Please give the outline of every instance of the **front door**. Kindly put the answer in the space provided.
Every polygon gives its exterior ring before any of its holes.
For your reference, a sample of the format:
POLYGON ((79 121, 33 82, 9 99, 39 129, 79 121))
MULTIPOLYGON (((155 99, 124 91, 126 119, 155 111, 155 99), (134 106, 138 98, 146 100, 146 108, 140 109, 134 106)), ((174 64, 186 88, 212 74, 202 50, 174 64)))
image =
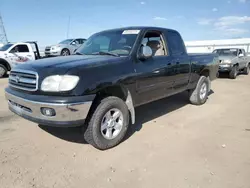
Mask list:
POLYGON ((12 48, 9 52, 9 57, 10 61, 12 64, 16 64, 28 61, 35 60, 35 58, 33 52, 30 52, 30 51, 27 45, 25 44, 20 44, 18 45, 17 45, 13 47, 12 48))
POLYGON ((136 101, 136 105, 144 104, 145 103, 156 100, 168 95, 172 92, 173 80, 172 75, 173 77, 173 72, 172 59, 168 52, 166 48, 164 37, 161 32, 157 31, 147 31, 144 36, 141 45, 146 45, 151 48, 153 53, 153 57, 144 61, 139 61, 135 63, 134 67, 137 75, 136 80, 136 94, 137 92, 136 101))

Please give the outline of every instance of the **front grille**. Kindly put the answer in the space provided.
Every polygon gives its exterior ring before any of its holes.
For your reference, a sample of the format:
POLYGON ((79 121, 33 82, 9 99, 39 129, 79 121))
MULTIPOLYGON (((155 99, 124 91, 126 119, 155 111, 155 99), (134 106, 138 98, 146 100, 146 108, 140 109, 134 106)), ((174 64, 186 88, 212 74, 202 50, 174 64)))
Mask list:
POLYGON ((45 50, 46 51, 50 51, 50 47, 46 47, 45 50))
POLYGON ((9 77, 9 85, 12 87, 28 91, 36 91, 38 88, 38 74, 36 72, 23 70, 19 70, 15 69, 16 70, 11 71, 9 77))

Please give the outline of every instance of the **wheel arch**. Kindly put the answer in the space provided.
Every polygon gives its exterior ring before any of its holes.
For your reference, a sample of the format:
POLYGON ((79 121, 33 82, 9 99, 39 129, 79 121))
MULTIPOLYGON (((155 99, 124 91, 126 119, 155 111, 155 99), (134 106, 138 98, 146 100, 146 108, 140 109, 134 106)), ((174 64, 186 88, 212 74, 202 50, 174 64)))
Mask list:
POLYGON ((71 55, 70 50, 66 47, 64 47, 61 51, 61 55, 63 51, 66 50, 70 53, 68 54, 71 55))
POLYGON ((0 64, 4 65, 7 69, 7 71, 10 71, 11 69, 11 67, 9 63, 7 62, 9 61, 4 60, 6 59, 0 58, 0 64))
MULTIPOLYGON (((205 77, 207 78, 209 85, 208 91, 210 92, 211 88, 210 74, 210 70, 209 69, 206 69, 202 70, 200 74, 200 78, 204 76, 205 77)), ((198 83, 199 85, 199 83, 201 79, 199 79, 198 83)))
POLYGON ((134 108, 132 96, 130 91, 129 90, 129 89, 122 85, 117 84, 115 85, 110 85, 98 90, 95 98, 92 104, 89 115, 92 114, 93 110, 98 106, 99 102, 100 101, 104 98, 108 97, 109 96, 114 96, 122 99, 125 103, 126 104, 130 114, 131 123, 134 124, 135 122, 135 110, 134 108))

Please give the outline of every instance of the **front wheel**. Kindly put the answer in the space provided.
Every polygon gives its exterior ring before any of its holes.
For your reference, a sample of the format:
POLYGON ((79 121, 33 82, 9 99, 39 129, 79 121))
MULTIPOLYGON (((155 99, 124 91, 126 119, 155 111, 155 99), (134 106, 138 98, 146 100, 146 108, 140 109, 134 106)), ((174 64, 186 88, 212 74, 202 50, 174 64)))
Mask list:
POLYGON ((209 89, 209 79, 207 77, 203 76, 202 76, 199 81, 195 89, 189 91, 189 99, 192 104, 196 105, 200 105, 204 104, 207 100, 209 89))
POLYGON ((250 69, 248 64, 244 69, 243 72, 243 74, 248 75, 249 73, 249 71, 250 69))
POLYGON ((70 51, 67 49, 63 49, 61 53, 62 56, 69 56, 70 55, 70 51))
POLYGON ((127 107, 124 101, 120 98, 111 96, 101 100, 99 104, 91 116, 89 122, 86 122, 87 129, 84 132, 84 138, 88 143, 101 150, 105 150, 113 147, 117 145, 121 142, 125 135, 127 131, 129 124, 129 112, 127 107))
POLYGON ((1 64, 0 65, 0 78, 4 77, 7 73, 7 70, 5 66, 1 64))
POLYGON ((236 79, 236 78, 238 74, 238 67, 236 66, 235 65, 229 73, 229 77, 232 79, 236 79))

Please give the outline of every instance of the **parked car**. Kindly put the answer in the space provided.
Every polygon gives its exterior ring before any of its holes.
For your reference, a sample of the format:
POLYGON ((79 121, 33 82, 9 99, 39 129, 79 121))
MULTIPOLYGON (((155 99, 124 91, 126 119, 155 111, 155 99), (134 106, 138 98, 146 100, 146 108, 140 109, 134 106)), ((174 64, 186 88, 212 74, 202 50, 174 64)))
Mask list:
POLYGON ((212 52, 215 53, 219 55, 219 59, 220 63, 219 68, 219 73, 224 72, 228 72, 230 78, 235 79, 240 71, 247 75, 249 74, 250 62, 250 57, 246 54, 244 49, 234 48, 229 48, 225 49, 217 49, 212 52))
POLYGON ((39 63, 32 63, 20 65, 10 72, 9 85, 5 90, 6 97, 9 102, 9 109, 13 112, 24 118, 42 125, 71 127, 84 125, 85 130, 83 135, 86 141, 99 149, 104 150, 115 146, 121 142, 125 135, 130 123, 135 124, 135 107, 185 91, 189 91, 189 99, 192 104, 201 105, 205 103, 211 88, 211 83, 216 77, 218 70, 218 54, 188 55, 182 38, 176 30, 154 27, 129 27, 103 31, 93 35, 77 50, 76 55, 39 60, 39 63))
POLYGON ((48 56, 67 56, 73 54, 75 50, 81 46, 86 40, 87 39, 82 38, 79 38, 75 39, 67 39, 60 42, 58 44, 45 47, 45 55, 48 56))
POLYGON ((25 42, 13 43, 9 43, 5 45, 0 48, 0 78, 6 75, 8 71, 9 71, 15 66, 18 64, 29 61, 31 61, 42 58, 40 56, 40 55, 37 43, 32 41, 33 42, 25 42))

